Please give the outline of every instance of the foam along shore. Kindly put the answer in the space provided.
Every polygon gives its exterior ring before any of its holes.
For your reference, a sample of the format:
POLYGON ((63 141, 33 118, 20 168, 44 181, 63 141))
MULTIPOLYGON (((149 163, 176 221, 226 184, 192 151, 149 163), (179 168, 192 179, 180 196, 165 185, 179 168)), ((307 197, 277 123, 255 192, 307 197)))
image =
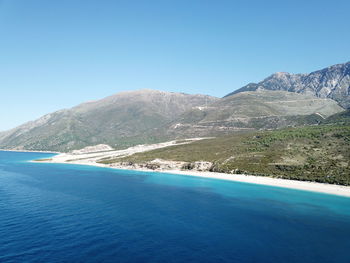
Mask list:
POLYGON ((300 190, 318 192, 328 194, 350 197, 350 186, 345 186, 330 184, 302 181, 275 178, 264 176, 256 176, 240 174, 228 174, 205 171, 205 162, 198 162, 200 166, 198 170, 180 170, 184 162, 177 162, 162 160, 154 160, 148 164, 161 164, 161 168, 148 168, 148 166, 142 165, 123 163, 104 164, 98 161, 108 158, 110 159, 128 156, 133 154, 176 145, 190 143, 194 141, 203 139, 205 138, 191 138, 193 139, 184 140, 180 142, 172 141, 156 144, 134 146, 124 150, 100 151, 100 149, 105 149, 107 148, 99 144, 95 147, 89 147, 89 151, 85 149, 68 153, 59 154, 49 159, 37 160, 37 161, 49 163, 65 163, 83 165, 87 165, 117 169, 132 170, 167 173, 216 179, 240 182, 256 184, 295 189, 300 190))

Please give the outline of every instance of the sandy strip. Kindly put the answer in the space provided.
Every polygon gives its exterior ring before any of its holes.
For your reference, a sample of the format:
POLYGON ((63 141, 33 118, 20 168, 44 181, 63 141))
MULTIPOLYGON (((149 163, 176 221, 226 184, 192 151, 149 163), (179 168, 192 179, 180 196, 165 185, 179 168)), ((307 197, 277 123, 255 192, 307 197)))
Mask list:
POLYGON ((308 191, 317 192, 335 195, 350 197, 350 186, 345 186, 330 184, 313 182, 292 180, 261 176, 257 176, 237 174, 230 174, 209 172, 187 171, 177 171, 171 170, 169 171, 162 171, 163 173, 167 173, 184 175, 202 177, 207 178, 224 180, 240 182, 256 184, 287 188, 308 191))
POLYGON ((161 170, 139 169, 124 168, 116 167, 112 167, 108 165, 98 163, 91 161, 75 161, 67 162, 55 160, 56 161, 45 161, 45 163, 61 163, 70 164, 87 165, 108 168, 122 170, 130 170, 151 172, 166 173, 207 178, 231 181, 248 183, 293 189, 316 192, 335 195, 347 197, 350 197, 350 186, 345 186, 330 184, 312 182, 283 179, 261 176, 257 176, 237 174, 230 174, 210 172, 205 172, 185 170, 161 170))

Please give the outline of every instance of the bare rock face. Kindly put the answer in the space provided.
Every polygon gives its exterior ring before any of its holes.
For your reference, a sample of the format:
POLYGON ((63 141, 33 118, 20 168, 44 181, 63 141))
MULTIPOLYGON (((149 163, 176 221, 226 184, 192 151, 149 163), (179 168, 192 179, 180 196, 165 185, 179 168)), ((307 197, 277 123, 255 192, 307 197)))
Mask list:
POLYGON ((213 164, 213 163, 205 161, 197 161, 193 163, 194 167, 193 169, 197 171, 209 171, 213 164))
POLYGON ((178 170, 182 170, 205 171, 209 171, 213 164, 213 163, 205 161, 188 162, 178 161, 174 161, 159 159, 155 159, 151 161, 138 163, 130 162, 118 162, 108 165, 114 168, 131 169, 146 170, 161 171, 178 170))
POLYGON ((251 83, 225 96, 226 97, 245 91, 268 90, 280 90, 305 94, 311 94, 321 98, 329 98, 336 101, 344 108, 350 108, 350 62, 334 65, 324 69, 307 74, 293 74, 282 72, 276 73, 258 83, 251 83))

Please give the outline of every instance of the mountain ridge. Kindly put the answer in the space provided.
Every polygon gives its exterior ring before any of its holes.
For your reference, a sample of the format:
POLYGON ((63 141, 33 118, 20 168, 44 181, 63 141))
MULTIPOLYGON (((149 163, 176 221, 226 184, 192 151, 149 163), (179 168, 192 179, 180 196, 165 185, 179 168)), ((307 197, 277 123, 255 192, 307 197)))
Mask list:
POLYGON ((302 73, 294 74, 286 72, 276 72, 258 83, 250 83, 243 87, 224 96, 224 98, 244 91, 269 90, 282 90, 305 94, 310 94, 322 98, 330 98, 336 101, 344 108, 350 108, 350 62, 333 65, 323 69, 312 72, 308 74, 302 73))

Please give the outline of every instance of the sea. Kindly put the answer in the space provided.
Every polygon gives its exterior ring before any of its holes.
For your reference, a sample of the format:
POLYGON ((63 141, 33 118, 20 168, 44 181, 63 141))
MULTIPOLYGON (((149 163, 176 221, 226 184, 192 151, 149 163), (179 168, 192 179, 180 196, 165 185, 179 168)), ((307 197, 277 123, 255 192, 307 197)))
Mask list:
POLYGON ((49 158, 54 154, 12 152, 0 151, 0 262, 176 262, 279 262, 323 262, 350 263, 350 198, 332 195, 275 187, 213 179, 152 172, 143 172, 67 164, 34 163, 29 161, 40 158, 49 158))

